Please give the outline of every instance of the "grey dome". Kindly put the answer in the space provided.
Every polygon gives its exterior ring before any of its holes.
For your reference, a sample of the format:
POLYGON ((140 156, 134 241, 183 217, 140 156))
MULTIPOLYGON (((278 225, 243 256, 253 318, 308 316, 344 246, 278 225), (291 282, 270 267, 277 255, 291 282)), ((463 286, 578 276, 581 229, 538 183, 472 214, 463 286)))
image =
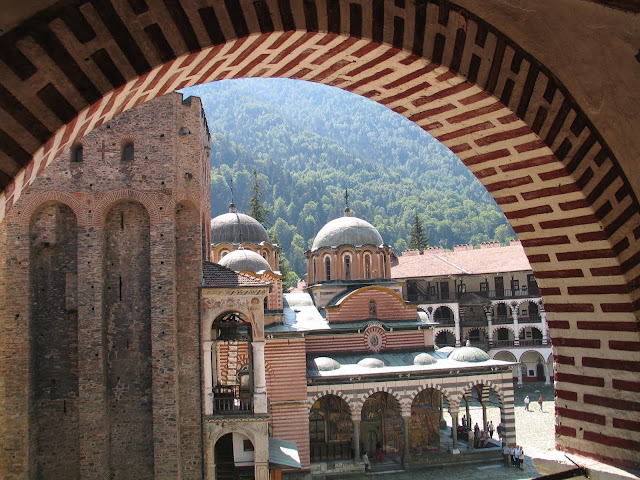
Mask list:
POLYGON ((374 358, 364 358, 357 363, 359 366, 369 368, 380 368, 384 367, 384 364, 382 360, 374 358))
POLYGON ((311 249, 313 251, 323 247, 327 247, 343 245, 363 245, 368 244, 378 246, 383 245, 383 240, 380 234, 375 227, 368 222, 356 217, 345 216, 333 220, 328 223, 320 230, 316 236, 311 249))
POLYGON ((270 242, 269 236, 265 228, 255 219, 245 214, 233 212, 229 212, 218 216, 211 220, 211 244, 226 243, 251 243, 258 244, 262 242, 270 242))
POLYGON ((339 369, 341 366, 339 362, 332 358, 328 357, 318 357, 313 360, 313 362, 319 371, 330 371, 339 369))
POLYGON ((490 359, 487 353, 480 349, 475 347, 464 346, 457 348, 449 354, 448 358, 456 361, 463 362, 469 362, 474 363, 486 361, 490 359))
POLYGON ((413 361, 414 365, 431 365, 436 363, 437 361, 435 358, 430 355, 426 353, 421 353, 417 355, 416 355, 413 361))
POLYGON ((219 262, 219 264, 237 272, 248 271, 253 272, 257 272, 266 270, 271 271, 271 267, 265 259, 257 253, 250 250, 236 250, 225 255, 219 262))

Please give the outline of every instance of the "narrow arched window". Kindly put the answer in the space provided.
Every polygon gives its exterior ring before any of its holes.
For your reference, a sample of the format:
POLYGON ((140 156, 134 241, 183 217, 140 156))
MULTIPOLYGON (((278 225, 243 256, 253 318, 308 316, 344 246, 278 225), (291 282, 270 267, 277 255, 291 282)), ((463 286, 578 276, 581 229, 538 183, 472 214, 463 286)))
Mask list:
POLYGON ((316 259, 313 259, 312 261, 313 279, 314 284, 317 280, 317 272, 316 259))
POLYGON ((128 143, 123 146, 122 155, 122 161, 133 161, 134 159, 134 148, 133 143, 128 143))
POLYGON ((365 279, 371 279, 371 256, 367 253, 364 258, 364 267, 365 279))
POLYGON ((383 279, 387 278, 386 269, 386 254, 383 253, 382 256, 382 277, 383 279))
POLYGON ((326 281, 330 281, 331 279, 331 262, 330 257, 326 257, 325 260, 325 267, 326 281))
POLYGON ((71 162, 78 163, 83 161, 83 145, 81 144, 77 144, 72 147, 71 152, 71 162))
POLYGON ((351 278, 351 258, 348 256, 346 256, 345 259, 345 278, 346 280, 350 280, 351 278))

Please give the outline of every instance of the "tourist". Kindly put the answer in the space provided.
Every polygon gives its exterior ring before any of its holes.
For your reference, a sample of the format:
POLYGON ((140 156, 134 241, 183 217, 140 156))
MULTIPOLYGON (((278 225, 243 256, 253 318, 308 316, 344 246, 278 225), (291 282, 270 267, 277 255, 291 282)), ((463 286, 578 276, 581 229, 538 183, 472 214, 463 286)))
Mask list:
POLYGON ((463 415, 462 420, 462 425, 466 430, 466 417, 467 416, 463 415))
POLYGON ((496 431, 499 439, 502 440, 502 434, 503 428, 501 424, 502 423, 498 424, 496 431))
POLYGON ((477 423, 476 423, 473 430, 474 432, 474 439, 475 439, 474 443, 474 447, 476 447, 477 448, 480 435, 480 429, 477 423))
POLYGON ((503 448, 504 466, 509 468, 510 464, 511 454, 511 450, 508 444, 505 443, 503 448))
POLYGON ((493 425, 492 421, 490 421, 487 427, 489 434, 490 438, 493 438, 494 429, 494 425, 493 425))
POLYGON ((524 454, 522 446, 520 448, 519 463, 521 470, 524 470, 524 454))
POLYGON ((520 447, 516 445, 515 445, 513 449, 511 450, 512 458, 512 463, 515 467, 519 467, 519 463, 520 447))
POLYGON ((365 473, 369 473, 370 469, 370 462, 366 451, 365 451, 362 457, 365 469, 365 473))
POLYGON ((529 411, 529 409, 530 399, 528 395, 527 395, 524 400, 525 410, 528 411, 529 411))
POLYGON ((541 395, 538 400, 538 403, 540 407, 540 411, 543 411, 543 398, 541 395))
POLYGON ((480 448, 484 448, 488 447, 488 445, 490 438, 488 434, 483 429, 480 434, 480 438, 478 442, 478 444, 480 448))

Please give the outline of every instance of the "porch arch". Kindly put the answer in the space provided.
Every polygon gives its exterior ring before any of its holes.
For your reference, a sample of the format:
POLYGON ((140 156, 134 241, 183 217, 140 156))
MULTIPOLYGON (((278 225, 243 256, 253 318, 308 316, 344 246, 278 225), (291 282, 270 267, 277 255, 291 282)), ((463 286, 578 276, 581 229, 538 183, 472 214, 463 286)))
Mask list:
MULTIPOLYGON (((521 239, 541 285, 556 353, 581 359, 580 366, 558 364, 558 386, 573 391, 581 389, 575 377, 588 376, 605 397, 616 391, 616 400, 633 402, 639 357, 636 350, 618 348, 623 341, 637 342, 638 289, 632 288, 640 272, 638 184, 629 182, 611 148, 583 110, 591 105, 589 97, 569 73, 558 76, 521 46, 545 53, 544 47, 534 47, 535 32, 527 36, 505 20, 507 9, 493 13, 470 2, 427 1, 400 7, 378 2, 376 7, 339 5, 323 10, 313 2, 287 1, 271 12, 269 4, 202 3, 186 0, 176 7, 152 5, 134 12, 121 12, 107 0, 103 6, 110 15, 96 16, 93 5, 55 4, 45 12, 26 12, 8 21, 9 29, 3 36, 2 88, 8 101, 2 105, 6 128, 1 140, 0 216, 8 212, 53 158, 64 152, 80 136, 128 108, 176 88, 219 78, 246 76, 286 76, 333 84, 372 98, 407 116, 447 144, 480 179, 500 204, 521 239), (585 106, 581 105, 558 78, 571 82, 585 106), (493 27, 495 23, 519 38, 519 44, 493 27), (155 44, 143 32, 154 32, 155 44), (458 6, 468 4, 472 12, 458 6)), ((578 422, 561 416, 558 445, 595 456, 601 450, 596 430, 578 431, 578 422)), ((627 168, 634 162, 636 121, 607 132, 627 168)), ((631 16, 589 4, 577 11, 600 24, 617 19, 627 26, 631 16)), ((603 435, 615 442, 614 458, 635 460, 625 441, 629 433, 608 423, 603 435)), ((569 409, 604 412, 610 418, 628 417, 628 413, 615 407, 569 402, 569 409)), ((638 79, 637 69, 628 77, 618 72, 613 77, 623 85, 638 79)), ((562 12, 542 18, 557 25, 562 12)), ((603 127, 609 118, 591 109, 603 127)), ((523 14, 524 23, 536 14, 523 14)), ((621 3, 631 10, 633 3, 621 3)))

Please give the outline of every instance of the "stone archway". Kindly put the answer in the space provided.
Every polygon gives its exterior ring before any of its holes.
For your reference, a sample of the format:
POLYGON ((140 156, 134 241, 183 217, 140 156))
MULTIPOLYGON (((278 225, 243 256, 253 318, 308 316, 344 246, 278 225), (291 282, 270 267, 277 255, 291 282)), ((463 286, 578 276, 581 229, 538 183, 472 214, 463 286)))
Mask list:
MULTIPOLYGON (((17 8, 8 14, 1 40, 2 118, 0 215, 5 215, 47 164, 87 131, 134 105, 180 87, 216 79, 249 76, 285 76, 332 84, 371 98, 410 118, 451 148, 496 198, 523 242, 544 296, 557 364, 557 388, 570 399, 557 427, 559 447, 598 456, 602 444, 613 445, 607 455, 617 460, 637 461, 637 446, 630 438, 628 402, 634 402, 639 368, 637 320, 640 262, 639 180, 624 175, 633 171, 637 122, 617 122, 621 111, 624 118, 637 118, 637 104, 624 87, 639 83, 631 40, 610 34, 623 48, 607 49, 617 68, 595 68, 585 62, 585 77, 576 74, 580 57, 538 41, 549 24, 580 43, 578 51, 597 52, 586 26, 610 24, 623 31, 635 21, 630 13, 568 0, 558 7, 545 4, 520 15, 510 15, 509 7, 479 6, 470 0, 414 3, 374 1, 372 5, 283 1, 275 7, 267 3, 215 2, 201 4, 189 0, 159 7, 141 2, 125 5, 98 0, 90 3, 68 2, 37 12, 17 8), (591 89, 579 81, 601 70, 611 77, 604 85, 617 88, 619 101, 592 103, 591 89), (609 421, 580 430, 579 412, 597 413, 609 421), (561 65, 570 56, 576 57, 572 70, 561 65), (587 21, 566 21, 574 14, 587 21), (592 390, 582 398, 585 382, 592 390)), ((13 247, 11 241, 2 247, 2 265, 6 265, 13 247)), ((10 298, 12 287, 4 285, 3 298, 10 298)), ((10 278, 9 267, 3 266, 2 278, 10 278)), ((636 12, 634 4, 621 2, 623 7, 636 12)), ((6 330, 14 329, 15 320, 7 322, 6 330)), ((608 93, 600 84, 593 91, 608 93)))

